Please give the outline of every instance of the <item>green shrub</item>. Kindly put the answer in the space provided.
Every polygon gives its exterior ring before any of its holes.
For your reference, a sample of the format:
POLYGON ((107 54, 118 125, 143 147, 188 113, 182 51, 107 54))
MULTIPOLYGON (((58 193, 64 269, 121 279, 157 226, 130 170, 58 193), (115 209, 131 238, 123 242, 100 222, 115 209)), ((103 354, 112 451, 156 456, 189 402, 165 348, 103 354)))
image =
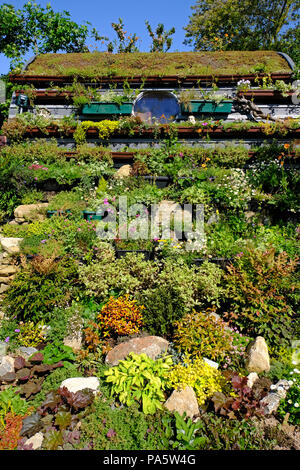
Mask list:
POLYGON ((23 269, 17 274, 5 296, 4 303, 8 315, 16 317, 19 321, 28 319, 36 323, 42 320, 46 322, 50 320, 53 309, 57 306, 61 306, 66 305, 67 301, 71 299, 72 286, 76 280, 77 274, 77 268, 73 259, 66 259, 56 262, 52 259, 44 259, 36 256, 35 260, 30 263, 23 262, 23 269))
POLYGON ((241 253, 235 264, 228 267, 228 272, 225 276, 226 294, 227 318, 250 336, 263 336, 270 347, 277 348, 281 346, 288 345, 293 336, 297 334, 297 327, 295 305, 297 284, 294 273, 297 261, 291 261, 285 252, 275 256, 275 248, 264 251, 248 249, 241 253))
POLYGON ((233 353, 233 336, 231 331, 226 328, 226 324, 220 319, 215 318, 213 315, 214 312, 198 312, 194 311, 184 316, 183 319, 175 324, 174 342, 178 349, 183 352, 195 356, 206 357, 218 362, 223 362, 227 357, 233 353))
POLYGON ((101 397, 95 399, 90 413, 81 420, 81 433, 80 444, 76 447, 79 449, 91 448, 95 450, 118 450, 122 451, 133 450, 163 450, 165 448, 162 442, 163 430, 162 420, 164 413, 159 411, 152 415, 146 415, 138 409, 135 404, 129 408, 112 406, 111 402, 101 397))
POLYGON ((138 355, 132 352, 128 356, 125 360, 120 361, 117 366, 111 368, 104 372, 107 381, 111 386, 111 396, 117 396, 120 402, 129 406, 133 405, 136 401, 142 404, 143 413, 148 414, 154 414, 158 409, 162 411, 162 403, 165 399, 164 391, 166 387, 166 380, 168 371, 172 363, 172 359, 168 356, 155 360, 149 358, 145 353, 138 355))

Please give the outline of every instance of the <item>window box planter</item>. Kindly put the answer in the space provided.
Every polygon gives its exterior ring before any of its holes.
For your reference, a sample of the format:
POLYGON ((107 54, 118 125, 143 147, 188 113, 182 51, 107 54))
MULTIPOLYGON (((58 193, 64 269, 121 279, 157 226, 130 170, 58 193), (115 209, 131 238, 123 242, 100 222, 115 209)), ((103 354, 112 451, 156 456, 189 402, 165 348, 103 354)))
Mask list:
MULTIPOLYGON (((203 128, 200 131, 194 127, 186 126, 187 127, 181 126, 176 128, 179 138, 202 138, 208 135, 217 138, 238 138, 236 137, 244 138, 249 136, 266 138, 271 136, 271 138, 276 137, 281 137, 282 133, 278 132, 266 135, 259 126, 246 129, 229 128, 225 129, 221 126, 207 129, 203 128)), ((50 126, 43 132, 37 128, 28 128, 23 138, 30 137, 28 138, 45 137, 49 138, 63 136, 63 133, 59 130, 57 126, 50 126)), ((157 139, 164 138, 168 135, 168 130, 161 126, 156 136, 154 128, 142 129, 143 130, 133 129, 132 137, 157 139)), ((291 139, 294 138, 299 138, 300 132, 300 128, 295 128, 293 129, 288 129, 286 134, 282 137, 291 139)), ((99 132, 97 128, 90 127, 86 133, 86 137, 92 139, 99 139, 99 132)), ((128 132, 116 130, 109 138, 116 138, 123 137, 130 138, 131 136, 128 132)), ((72 138, 75 131, 75 128, 69 130, 67 137, 72 138)))
POLYGON ((191 100, 189 106, 181 104, 181 109, 183 114, 203 114, 207 113, 222 114, 228 114, 232 111, 233 101, 229 100, 225 100, 219 103, 213 101, 207 100, 191 100))
POLYGON ((102 220, 104 218, 105 214, 104 212, 104 215, 102 215, 96 212, 92 211, 84 210, 83 212, 82 210, 83 218, 86 220, 102 220))
POLYGON ((143 179, 153 185, 154 183, 156 186, 156 187, 161 189, 166 187, 167 186, 172 183, 172 178, 168 176, 158 176, 150 175, 146 175, 141 177, 143 178, 143 179))
POLYGON ((277 90, 249 90, 245 91, 240 91, 237 96, 242 96, 248 99, 255 99, 255 101, 260 102, 287 102, 291 103, 291 96, 296 92, 290 91, 287 92, 288 96, 283 96, 281 92, 277 90))
POLYGON ((132 111, 133 104, 130 102, 126 102, 119 105, 117 103, 95 102, 88 105, 83 106, 81 114, 83 115, 87 114, 88 115, 131 115, 132 111))

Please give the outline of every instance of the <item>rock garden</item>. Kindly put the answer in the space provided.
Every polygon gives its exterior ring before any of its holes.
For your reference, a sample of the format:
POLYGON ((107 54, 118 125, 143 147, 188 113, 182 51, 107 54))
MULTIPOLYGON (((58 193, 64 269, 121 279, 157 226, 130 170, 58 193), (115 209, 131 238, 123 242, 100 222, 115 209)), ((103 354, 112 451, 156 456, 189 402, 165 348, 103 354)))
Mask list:
MULTIPOLYGON (((297 216, 299 209, 298 118, 243 120, 223 120, 210 111, 208 116, 200 113, 169 123, 146 123, 138 116, 106 116, 90 122, 76 117, 49 118, 37 113, 34 102, 32 108, 4 122, 1 133, 9 140, 0 150, 0 450, 300 450, 300 409, 299 226, 297 216), (150 234, 150 222, 170 214, 177 204, 191 206, 191 231, 181 234, 181 221, 170 215, 168 231, 159 223, 160 233, 150 234), (202 206, 203 237, 192 239, 196 223, 194 205, 202 206), (122 217, 124 196, 129 209, 125 221, 122 217), (148 237, 136 236, 147 227, 148 237), (108 236, 113 225, 115 236, 108 236)), ((90 98, 80 104, 88 107, 94 100, 90 98)))

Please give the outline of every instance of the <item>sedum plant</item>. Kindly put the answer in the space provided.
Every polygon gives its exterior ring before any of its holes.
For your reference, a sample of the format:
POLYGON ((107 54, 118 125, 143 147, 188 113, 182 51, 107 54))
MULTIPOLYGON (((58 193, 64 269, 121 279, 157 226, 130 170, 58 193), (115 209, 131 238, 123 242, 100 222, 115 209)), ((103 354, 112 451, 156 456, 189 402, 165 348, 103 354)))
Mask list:
POLYGON ((184 363, 180 363, 173 367, 168 374, 168 387, 170 388, 181 389, 189 386, 193 388, 200 406, 204 404, 206 400, 212 397, 214 393, 221 392, 223 384, 225 386, 225 380, 220 371, 212 367, 197 356, 193 361, 187 354, 184 359, 184 363))
POLYGON ((162 410, 162 402, 165 400, 164 391, 166 387, 166 380, 167 374, 172 364, 172 360, 170 356, 166 356, 156 360, 151 359, 145 353, 138 355, 132 352, 125 360, 119 362, 118 366, 113 367, 104 372, 107 381, 111 386, 111 396, 117 396, 120 402, 129 406, 133 405, 136 401, 141 403, 144 414, 154 414, 158 409, 162 410))

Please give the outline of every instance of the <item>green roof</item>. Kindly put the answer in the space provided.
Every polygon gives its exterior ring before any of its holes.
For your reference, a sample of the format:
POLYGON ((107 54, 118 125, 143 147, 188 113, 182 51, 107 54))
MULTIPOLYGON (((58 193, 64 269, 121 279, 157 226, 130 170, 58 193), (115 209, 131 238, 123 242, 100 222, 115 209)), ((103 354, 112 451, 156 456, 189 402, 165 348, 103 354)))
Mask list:
POLYGON ((101 52, 85 53, 44 54, 38 56, 29 64, 24 72, 25 75, 56 76, 101 77, 129 77, 142 76, 146 77, 157 76, 177 76, 181 77, 207 75, 237 75, 252 74, 257 72, 272 73, 290 73, 291 69, 285 59, 274 51, 234 51, 208 52, 197 52, 151 53, 128 53, 114 54, 101 52))

